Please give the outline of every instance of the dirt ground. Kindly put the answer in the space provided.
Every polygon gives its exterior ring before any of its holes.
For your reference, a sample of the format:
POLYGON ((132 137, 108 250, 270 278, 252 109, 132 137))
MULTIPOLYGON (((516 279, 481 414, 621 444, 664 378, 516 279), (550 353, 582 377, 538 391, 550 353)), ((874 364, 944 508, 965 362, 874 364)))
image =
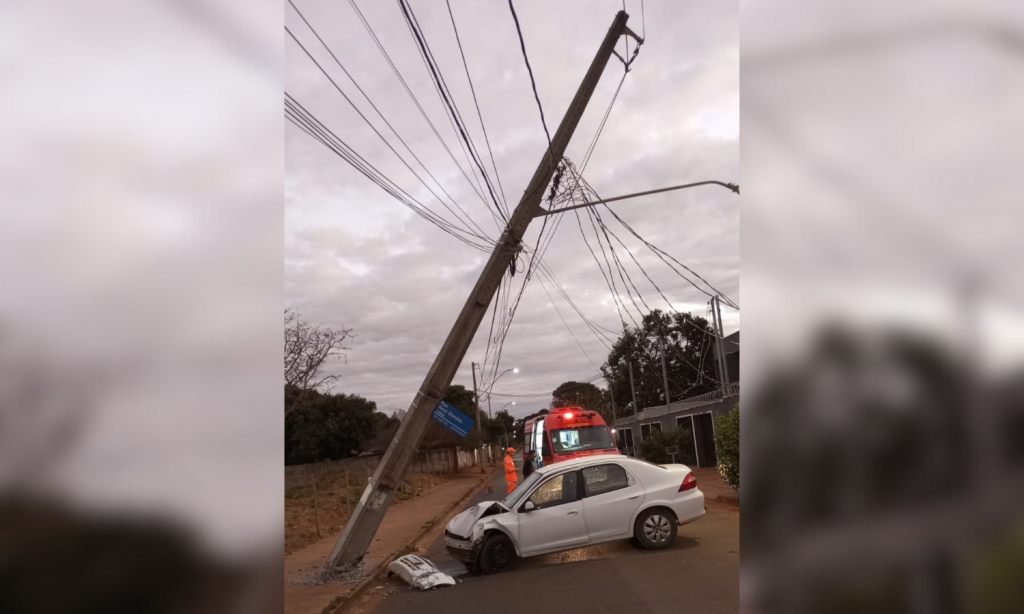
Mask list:
MULTIPOLYGON (((366 485, 366 476, 337 470, 321 472, 304 485, 294 486, 285 490, 285 554, 290 555, 325 537, 340 533, 361 496, 366 485)), ((438 484, 449 481, 452 477, 441 473, 411 473, 407 475, 402 488, 391 505, 399 505, 420 496, 438 484)))

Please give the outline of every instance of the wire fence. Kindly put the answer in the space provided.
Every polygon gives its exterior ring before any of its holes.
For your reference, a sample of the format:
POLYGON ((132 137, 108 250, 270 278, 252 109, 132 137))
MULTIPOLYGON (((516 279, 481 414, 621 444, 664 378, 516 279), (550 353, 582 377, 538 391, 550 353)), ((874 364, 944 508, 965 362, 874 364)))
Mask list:
MULTIPOLYGON (((285 496, 285 554, 291 554, 325 537, 340 534, 363 494, 380 462, 381 456, 368 456, 349 459, 286 467, 285 496)), ((452 479, 461 472, 496 462, 500 457, 494 446, 471 450, 449 448, 417 452, 402 482, 398 487, 392 504, 399 504, 423 496, 437 486, 452 479)))

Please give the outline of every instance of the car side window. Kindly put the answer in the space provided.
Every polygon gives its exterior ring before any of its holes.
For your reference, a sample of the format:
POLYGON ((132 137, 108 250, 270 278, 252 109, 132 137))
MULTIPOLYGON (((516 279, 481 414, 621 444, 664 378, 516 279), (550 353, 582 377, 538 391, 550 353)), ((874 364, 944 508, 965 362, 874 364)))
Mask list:
POLYGON ((542 509, 572 502, 577 501, 577 472, 573 471, 556 476, 543 483, 534 492, 529 499, 538 509, 542 509))
POLYGON ((629 480, 625 470, 618 464, 607 464, 590 467, 586 467, 582 471, 586 496, 590 497, 625 488, 629 485, 629 480))

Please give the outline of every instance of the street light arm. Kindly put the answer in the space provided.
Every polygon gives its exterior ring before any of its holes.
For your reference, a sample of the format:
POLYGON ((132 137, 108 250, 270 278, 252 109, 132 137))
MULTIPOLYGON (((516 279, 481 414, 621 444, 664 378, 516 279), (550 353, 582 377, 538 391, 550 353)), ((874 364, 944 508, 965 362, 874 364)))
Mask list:
POLYGON ((636 197, 706 185, 718 185, 724 187, 739 195, 740 191, 738 184, 729 183, 712 180, 686 184, 631 194, 555 209, 545 209, 538 207, 539 210, 535 217, 540 217, 576 209, 593 206, 636 197))
POLYGON ((510 372, 516 371, 518 368, 511 368, 504 371, 489 384, 486 388, 482 389, 482 392, 489 394, 491 390, 498 380, 504 375, 510 372))

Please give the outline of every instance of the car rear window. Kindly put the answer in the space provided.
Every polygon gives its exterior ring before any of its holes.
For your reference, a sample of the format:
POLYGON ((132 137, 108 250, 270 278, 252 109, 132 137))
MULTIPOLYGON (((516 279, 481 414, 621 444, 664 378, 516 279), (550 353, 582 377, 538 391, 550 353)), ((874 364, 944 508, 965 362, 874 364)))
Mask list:
POLYGON ((606 464, 590 467, 585 467, 582 471, 586 496, 594 496, 628 487, 628 478, 624 469, 616 464, 606 464))

